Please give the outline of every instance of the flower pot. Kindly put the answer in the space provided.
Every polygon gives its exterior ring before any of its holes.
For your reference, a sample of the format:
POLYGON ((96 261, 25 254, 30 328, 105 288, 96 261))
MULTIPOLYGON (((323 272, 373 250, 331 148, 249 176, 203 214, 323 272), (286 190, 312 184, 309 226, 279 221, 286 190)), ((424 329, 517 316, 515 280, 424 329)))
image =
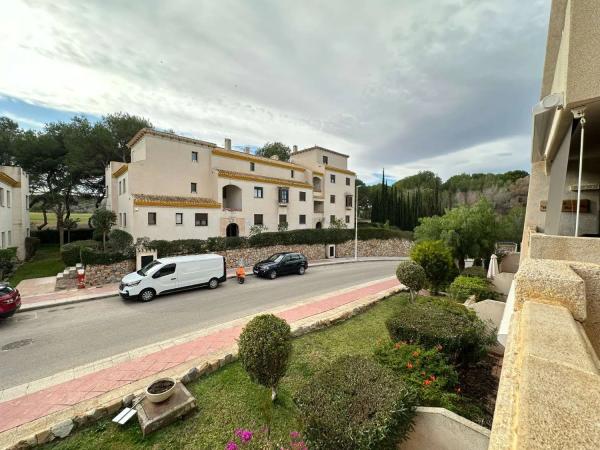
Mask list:
POLYGON ((156 403, 160 403, 166 401, 174 392, 177 381, 172 378, 168 377, 166 378, 161 378, 153 382, 146 388, 145 393, 146 398, 151 402, 156 403))

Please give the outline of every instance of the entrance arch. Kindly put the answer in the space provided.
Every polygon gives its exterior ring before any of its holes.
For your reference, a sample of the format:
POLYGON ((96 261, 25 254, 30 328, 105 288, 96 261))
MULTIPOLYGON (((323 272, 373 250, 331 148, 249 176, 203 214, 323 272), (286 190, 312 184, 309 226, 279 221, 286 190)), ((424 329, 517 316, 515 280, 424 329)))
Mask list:
POLYGON ((230 184, 222 187, 223 209, 225 210, 238 211, 242 211, 242 191, 239 187, 235 185, 230 184))
POLYGON ((227 225, 226 230, 226 236, 229 237, 235 237, 239 236, 239 228, 237 224, 235 223, 231 223, 227 225))
POLYGON ((322 224, 320 221, 316 223, 316 229, 320 229, 322 228, 322 224))

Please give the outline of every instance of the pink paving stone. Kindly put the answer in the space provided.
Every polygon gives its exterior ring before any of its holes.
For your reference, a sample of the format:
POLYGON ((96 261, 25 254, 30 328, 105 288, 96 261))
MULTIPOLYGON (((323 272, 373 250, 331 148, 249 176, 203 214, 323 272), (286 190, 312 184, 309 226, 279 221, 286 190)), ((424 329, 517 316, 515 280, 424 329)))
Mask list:
MULTIPOLYGON (((180 344, 81 377, 19 398, 0 403, 0 433, 20 425, 66 408, 73 404, 93 398, 134 381, 154 375, 168 368, 174 367, 186 361, 207 355, 213 351, 228 347, 235 343, 243 327, 237 326, 200 337, 190 342, 180 344)), ((361 298, 398 285, 398 280, 390 279, 344 293, 331 296, 307 305, 303 305, 278 313, 279 317, 291 322, 315 315, 354 301, 361 298)), ((71 291, 68 295, 82 295, 81 291, 71 291)), ((108 292, 115 287, 108 286, 103 289, 108 292)), ((96 294, 101 289, 95 289, 96 294)), ((36 300, 40 298, 45 296, 37 296, 36 300)))

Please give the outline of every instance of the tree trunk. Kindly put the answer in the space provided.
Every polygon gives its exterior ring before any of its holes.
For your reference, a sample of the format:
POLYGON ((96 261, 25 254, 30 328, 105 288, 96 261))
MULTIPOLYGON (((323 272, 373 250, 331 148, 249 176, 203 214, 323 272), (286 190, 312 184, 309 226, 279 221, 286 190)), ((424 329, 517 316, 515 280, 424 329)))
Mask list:
POLYGON ((103 252, 106 252, 106 234, 107 233, 103 232, 103 252))
POLYGON ((43 223, 37 227, 39 229, 37 230, 42 230, 43 228, 47 226, 48 222, 47 217, 47 212, 45 208, 42 210, 43 218, 43 223))
POLYGON ((58 222, 57 223, 57 229, 59 236, 59 246, 61 249, 64 244, 64 228, 62 227, 62 223, 60 226, 58 222))
POLYGON ((458 259, 458 263, 459 271, 462 272, 465 268, 465 259, 466 258, 462 257, 458 259))

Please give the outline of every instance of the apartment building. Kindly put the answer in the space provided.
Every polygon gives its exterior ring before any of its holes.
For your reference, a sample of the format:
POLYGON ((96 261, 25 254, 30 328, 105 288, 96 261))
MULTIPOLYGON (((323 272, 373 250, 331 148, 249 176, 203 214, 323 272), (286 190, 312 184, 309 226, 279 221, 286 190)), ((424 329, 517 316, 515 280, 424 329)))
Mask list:
POLYGON ((328 228, 334 221, 342 221, 349 228, 354 227, 354 207, 355 173, 348 169, 348 156, 319 146, 297 151, 295 146, 290 162, 256 156, 250 153, 231 150, 231 140, 226 139, 222 148, 209 142, 145 128, 139 131, 130 142, 131 163, 111 162, 107 168, 107 208, 115 212, 118 218, 117 227, 129 232, 135 239, 145 237, 152 239, 202 239, 219 236, 247 236, 253 226, 261 226, 270 231, 277 231, 280 224, 286 223, 288 229, 328 228))
POLYGON ((25 249, 24 245, 25 237, 29 236, 30 231, 29 212, 29 187, 28 178, 24 171, 19 167, 11 166, 0 166, 0 248, 4 249, 12 247, 17 247, 17 256, 22 260, 25 256, 25 249))

